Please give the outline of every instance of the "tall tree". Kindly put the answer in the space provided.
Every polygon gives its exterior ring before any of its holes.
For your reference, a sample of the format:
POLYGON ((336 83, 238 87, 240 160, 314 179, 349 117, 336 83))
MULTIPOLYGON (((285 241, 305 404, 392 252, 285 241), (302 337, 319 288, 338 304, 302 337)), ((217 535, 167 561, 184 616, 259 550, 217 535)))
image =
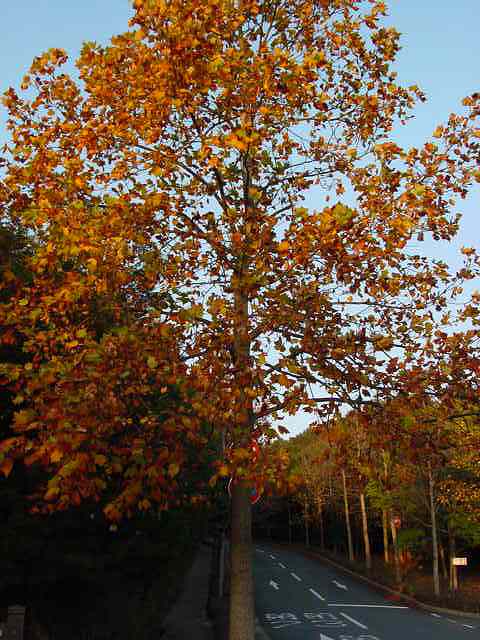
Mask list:
MULTIPOLYGON (((36 456, 43 457, 48 442, 50 462, 58 472, 57 445, 61 432, 70 444, 76 423, 50 408, 50 386, 61 378, 64 384, 81 368, 89 337, 72 332, 68 315, 91 290, 124 294, 142 322, 120 338, 118 347, 108 338, 98 354, 103 359, 140 350, 130 375, 140 385, 166 386, 187 375, 202 396, 184 422, 172 416, 166 429, 168 461, 150 461, 162 470, 149 474, 147 484, 167 486, 177 471, 173 450, 180 459, 182 437, 196 438, 197 415, 226 435, 225 460, 219 462, 219 474, 232 474, 232 525, 231 640, 252 640, 254 631, 249 485, 268 472, 252 463, 250 440, 273 435, 269 421, 283 411, 294 413, 300 405, 330 408, 339 402, 362 403, 374 387, 379 394, 395 389, 395 335, 411 359, 418 333, 431 332, 428 304, 442 304, 434 285, 451 282, 443 264, 410 254, 406 243, 420 231, 448 240, 458 227, 450 215, 450 198, 467 193, 475 160, 473 129, 478 110, 476 96, 467 99, 468 114, 453 117, 435 132, 438 142, 405 151, 389 138, 395 123, 405 121, 421 90, 398 86, 391 65, 398 50, 398 33, 381 22, 386 10, 384 2, 347 0, 188 0, 135 0, 131 29, 104 47, 87 42, 77 63, 83 88, 59 70, 66 54, 55 48, 35 60, 23 86, 37 90, 34 99, 22 99, 11 89, 5 97, 12 140, 2 188, 2 202, 9 215, 20 217, 42 240, 33 265, 37 277, 30 291, 9 306, 8 321, 30 336, 26 347, 35 355, 33 368, 8 372, 43 399, 42 419, 26 410, 17 416, 16 424, 36 456), (323 188, 326 198, 317 211, 302 206, 310 188, 323 188), (158 303, 145 304, 145 293, 162 290, 158 303), (312 399, 308 385, 317 383, 327 392, 312 399), (340 200, 347 189, 355 195, 352 207, 340 200), (40 448, 34 444, 33 428, 44 435, 40 448), (374 353, 384 353, 383 368, 374 353)), ((107 393, 109 418, 124 409, 107 393)), ((138 428, 144 439, 153 419, 150 411, 138 428)), ((129 499, 141 501, 143 483, 137 483, 129 499)), ((57 476, 54 499, 62 501, 62 485, 57 476)), ((133 428, 127 415, 122 425, 131 436, 133 428)), ((63 394, 54 396, 53 407, 60 407, 63 394)), ((92 467, 92 483, 99 481, 92 467)))

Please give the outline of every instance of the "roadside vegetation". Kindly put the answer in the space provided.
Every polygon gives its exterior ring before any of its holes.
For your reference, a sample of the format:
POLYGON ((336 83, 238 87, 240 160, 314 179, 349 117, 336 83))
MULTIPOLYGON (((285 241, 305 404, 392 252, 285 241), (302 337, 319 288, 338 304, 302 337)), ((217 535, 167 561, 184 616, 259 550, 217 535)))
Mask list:
POLYGON ((378 407, 365 414, 338 415, 328 423, 317 425, 281 445, 289 454, 294 475, 291 492, 268 500, 257 508, 254 521, 256 535, 278 541, 301 544, 397 590, 431 603, 479 613, 480 518, 479 513, 480 470, 478 459, 480 428, 476 407, 459 405, 449 418, 433 404, 416 412, 405 408, 398 414, 398 406, 378 407), (457 566, 454 562, 467 562, 466 566, 457 566))

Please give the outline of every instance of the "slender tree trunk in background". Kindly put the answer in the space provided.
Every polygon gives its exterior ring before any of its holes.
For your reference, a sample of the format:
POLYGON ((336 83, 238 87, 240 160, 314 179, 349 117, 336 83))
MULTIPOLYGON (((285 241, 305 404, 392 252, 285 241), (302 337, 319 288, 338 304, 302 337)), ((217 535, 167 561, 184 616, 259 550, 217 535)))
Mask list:
POLYGON ((362 519, 362 526, 364 543, 365 559, 365 565, 367 570, 370 571, 372 567, 372 561, 370 543, 368 527, 368 523, 365 498, 365 495, 362 491, 360 494, 360 500, 362 519))
POLYGON ((224 594, 225 572, 225 555, 226 545, 225 534, 223 530, 222 531, 220 540, 219 561, 219 573, 218 594, 221 599, 224 594))
POLYGON ((289 501, 288 503, 288 532, 289 544, 292 544, 292 525, 291 510, 291 506, 289 501))
POLYGON ((395 579, 396 583, 399 585, 402 579, 401 572, 400 562, 400 558, 397 539, 397 531, 394 523, 392 518, 390 518, 391 532, 394 554, 395 579))
POLYGON ((233 485, 232 493, 231 568, 230 603, 230 617, 229 640, 254 640, 255 635, 254 620, 254 606, 252 560, 251 513, 251 507, 248 487, 238 483, 233 485))
POLYGON ((445 552, 443 543, 442 543, 440 539, 438 546, 439 550, 439 554, 442 572, 443 577, 446 582, 449 578, 447 567, 445 552))
POLYGON ((320 549, 323 553, 325 550, 325 544, 324 527, 323 512, 322 501, 320 497, 318 497, 317 502, 317 515, 319 523, 320 533, 320 549))
POLYGON ((388 513, 386 509, 382 509, 382 520, 383 538, 384 560, 386 564, 389 564, 390 559, 389 556, 389 548, 388 525, 388 513))
POLYGON ((429 499, 430 503, 431 519, 432 545, 433 578, 434 592, 436 596, 440 595, 439 566, 438 537, 436 515, 436 510, 434 488, 434 482, 430 464, 429 462, 428 471, 429 499))
POLYGON ((305 538, 305 542, 306 546, 310 546, 310 537, 309 520, 309 516, 308 501, 307 497, 305 497, 304 502, 304 516, 305 538))
POLYGON ((455 565, 453 565, 453 559, 456 555, 456 543, 454 533, 449 526, 448 532, 449 544, 449 560, 450 574, 449 587, 451 592, 456 592, 458 589, 458 567, 455 565))
POLYGON ((344 504, 346 524, 347 535, 348 547, 349 560, 354 562, 354 553, 353 548, 351 527, 349 506, 347 490, 346 477, 344 469, 342 469, 343 490, 344 494, 344 504))

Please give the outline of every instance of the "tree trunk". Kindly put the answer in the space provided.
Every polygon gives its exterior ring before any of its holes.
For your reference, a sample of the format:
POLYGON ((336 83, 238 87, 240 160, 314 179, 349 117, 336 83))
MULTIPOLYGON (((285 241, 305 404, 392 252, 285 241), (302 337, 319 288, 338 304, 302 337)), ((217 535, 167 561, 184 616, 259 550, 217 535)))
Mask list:
POLYGON ((433 579, 434 591, 436 596, 440 596, 439 566, 438 541, 438 537, 436 517, 436 511, 434 489, 434 482, 430 464, 429 463, 428 470, 429 498, 430 502, 431 520, 432 542, 433 579))
MULTIPOLYGON (((250 491, 248 486, 241 482, 233 483, 231 509, 231 573, 230 598, 229 640, 255 640, 255 617, 254 604, 251 514, 250 491)), ((245 292, 243 283, 244 271, 247 267, 243 265, 236 274, 232 287, 234 291, 234 327, 233 344, 235 385, 238 399, 237 410, 238 421, 235 426, 238 434, 236 443, 245 446, 249 442, 255 421, 252 400, 247 392, 252 386, 250 351, 248 296, 245 292)))
POLYGON ((349 505, 348 498, 346 481, 346 477, 344 469, 342 469, 343 490, 344 494, 344 504, 346 524, 347 535, 348 547, 349 560, 354 562, 354 553, 353 548, 351 527, 349 505))
POLYGON ((394 556, 395 578, 396 582, 399 586, 402 580, 400 562, 400 558, 397 539, 397 531, 392 517, 390 520, 392 540, 393 544, 394 556))
POLYGON ((365 557, 365 565, 367 570, 370 571, 372 567, 372 561, 369 536, 367 515, 365 499, 365 495, 362 491, 360 494, 360 500, 362 519, 362 526, 364 543, 365 557))
POLYGON ((321 498, 317 498, 317 514, 319 523, 320 533, 320 549, 323 553, 325 550, 325 543, 324 528, 323 513, 322 502, 321 498))
POLYGON ((218 592, 219 597, 222 598, 224 594, 225 572, 225 555, 226 545, 225 534, 223 530, 222 531, 220 540, 219 559, 218 592))
POLYGON ((230 600, 230 615, 229 640, 254 640, 255 635, 254 616, 254 600, 252 562, 251 513, 251 507, 248 487, 238 483, 233 485, 232 494, 231 569, 230 600))
POLYGON ((453 559, 456 555, 456 543, 454 533, 449 526, 448 532, 449 542, 449 558, 450 576, 449 585, 450 591, 455 592, 458 590, 458 567, 453 564, 453 559))
POLYGON ((288 503, 288 532, 289 544, 292 544, 292 525, 291 510, 291 506, 289 501, 288 503))
POLYGON ((440 539, 438 546, 439 550, 440 564, 441 562, 442 574, 444 579, 446 582, 449 578, 447 567, 445 552, 444 547, 440 539))
POLYGON ((305 542, 306 546, 310 546, 310 537, 309 520, 309 516, 308 501, 307 497, 305 497, 304 502, 304 516, 305 538, 305 542))
POLYGON ((388 513, 386 509, 382 509, 382 520, 383 538, 384 560, 386 564, 389 564, 390 559, 389 556, 389 548, 388 525, 388 513))

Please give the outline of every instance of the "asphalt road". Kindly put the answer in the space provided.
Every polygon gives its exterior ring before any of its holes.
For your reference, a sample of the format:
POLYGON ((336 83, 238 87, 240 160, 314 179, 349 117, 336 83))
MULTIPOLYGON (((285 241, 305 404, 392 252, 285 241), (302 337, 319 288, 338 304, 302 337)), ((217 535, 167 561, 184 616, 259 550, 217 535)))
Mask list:
POLYGON ((390 600, 367 585, 331 567, 292 551, 272 549, 263 544, 254 546, 254 569, 256 613, 260 625, 265 634, 273 640, 415 640, 419 639, 450 640, 468 638, 480 638, 480 620, 436 614, 411 608, 401 603, 390 600))

